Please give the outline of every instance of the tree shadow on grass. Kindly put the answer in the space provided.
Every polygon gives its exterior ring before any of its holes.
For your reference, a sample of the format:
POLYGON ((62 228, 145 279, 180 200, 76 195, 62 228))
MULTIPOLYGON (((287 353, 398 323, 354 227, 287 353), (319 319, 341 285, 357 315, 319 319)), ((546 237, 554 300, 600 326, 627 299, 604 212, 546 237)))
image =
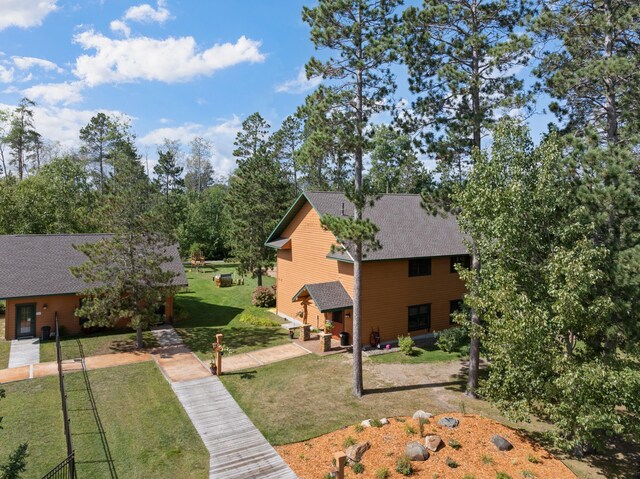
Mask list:
POLYGON ((188 318, 176 324, 177 327, 185 329, 189 328, 219 326, 226 326, 237 316, 243 312, 242 308, 230 306, 215 304, 203 301, 197 297, 183 295, 175 299, 181 308, 185 310, 188 315, 188 318))
POLYGON ((223 340, 224 344, 234 350, 246 347, 251 347, 256 349, 269 347, 279 336, 284 336, 288 333, 280 327, 253 327, 204 327, 178 328, 178 332, 181 336, 184 342, 193 352, 206 354, 212 351, 212 344, 215 340, 216 333, 221 333, 224 335, 223 340))

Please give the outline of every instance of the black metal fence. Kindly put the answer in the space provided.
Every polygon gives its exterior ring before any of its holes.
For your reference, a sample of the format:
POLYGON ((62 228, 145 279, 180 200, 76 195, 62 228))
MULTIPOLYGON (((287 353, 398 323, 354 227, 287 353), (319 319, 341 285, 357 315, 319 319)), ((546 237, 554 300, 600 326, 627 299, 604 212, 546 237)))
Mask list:
POLYGON ((65 388, 62 364, 62 357, 58 321, 57 312, 55 316, 56 356, 57 360, 59 385, 61 398, 67 454, 65 459, 41 479, 76 479, 75 456, 72 444, 69 415, 67 405, 67 396, 65 388))
POLYGON ((59 464, 53 469, 45 475, 42 479, 76 479, 75 470, 75 457, 73 451, 72 454, 59 464))

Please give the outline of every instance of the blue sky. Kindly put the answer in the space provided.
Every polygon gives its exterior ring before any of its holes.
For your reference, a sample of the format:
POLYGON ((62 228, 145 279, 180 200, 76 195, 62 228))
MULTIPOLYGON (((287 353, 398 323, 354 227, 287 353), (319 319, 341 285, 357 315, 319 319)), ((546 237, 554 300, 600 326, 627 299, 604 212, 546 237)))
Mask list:
MULTIPOLYGON (((303 66, 314 52, 307 25, 301 21, 302 6, 311 2, 300 0, 155 0, 150 1, 88 0, 3 0, 0 5, 0 107, 14 106, 23 95, 37 101, 36 128, 47 138, 71 149, 78 145, 78 131, 99 110, 129 117, 142 154, 154 162, 156 146, 163 138, 180 139, 186 144, 197 134, 209 138, 215 146, 214 168, 223 176, 233 169, 233 140, 242 120, 257 110, 275 127, 300 104, 317 83, 304 79, 303 66)), ((538 118, 533 120, 538 131, 547 120, 538 118)))

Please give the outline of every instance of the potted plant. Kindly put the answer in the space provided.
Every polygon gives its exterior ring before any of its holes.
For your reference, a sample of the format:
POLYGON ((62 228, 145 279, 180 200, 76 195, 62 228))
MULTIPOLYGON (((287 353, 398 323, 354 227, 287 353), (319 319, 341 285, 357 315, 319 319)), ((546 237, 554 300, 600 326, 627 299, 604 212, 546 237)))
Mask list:
POLYGON ((212 356, 210 360, 210 370, 213 375, 216 375, 217 371, 217 367, 216 363, 215 356, 212 356))
POLYGON ((334 323, 332 320, 328 319, 325 321, 324 327, 325 333, 330 334, 331 334, 332 331, 334 327, 334 323))

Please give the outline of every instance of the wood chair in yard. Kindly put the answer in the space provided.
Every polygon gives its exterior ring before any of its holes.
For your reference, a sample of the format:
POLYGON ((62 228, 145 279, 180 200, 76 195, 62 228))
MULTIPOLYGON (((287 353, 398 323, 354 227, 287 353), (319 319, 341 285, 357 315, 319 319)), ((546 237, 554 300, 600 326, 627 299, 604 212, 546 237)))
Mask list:
POLYGON ((205 258, 202 252, 197 252, 191 256, 191 272, 195 266, 196 272, 200 272, 200 267, 202 270, 202 272, 204 272, 205 260, 205 258))

